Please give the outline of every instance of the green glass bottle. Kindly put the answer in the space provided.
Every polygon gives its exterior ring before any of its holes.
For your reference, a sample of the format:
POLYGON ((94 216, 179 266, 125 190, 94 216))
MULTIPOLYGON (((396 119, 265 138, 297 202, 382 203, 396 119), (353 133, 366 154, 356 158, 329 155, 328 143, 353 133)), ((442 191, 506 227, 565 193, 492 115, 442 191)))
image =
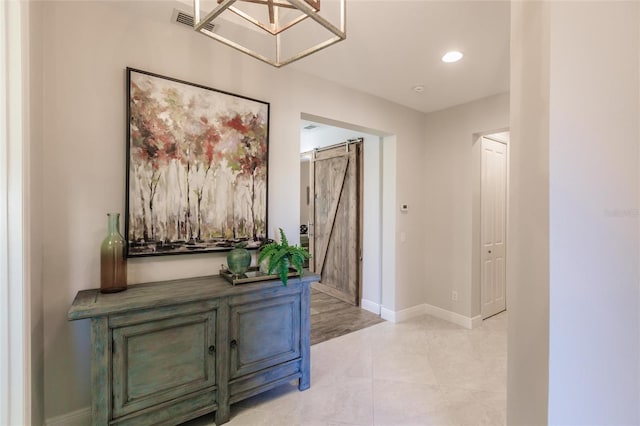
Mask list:
POLYGON ((101 282, 100 289, 102 293, 112 293, 126 290, 127 286, 127 269, 125 253, 126 244, 125 240, 119 231, 119 213, 108 213, 108 234, 101 244, 101 282))

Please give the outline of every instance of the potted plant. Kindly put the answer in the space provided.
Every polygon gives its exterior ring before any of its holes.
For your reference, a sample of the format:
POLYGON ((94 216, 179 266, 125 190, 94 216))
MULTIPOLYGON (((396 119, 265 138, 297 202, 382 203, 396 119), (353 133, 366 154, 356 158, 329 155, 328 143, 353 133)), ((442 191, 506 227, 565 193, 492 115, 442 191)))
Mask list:
POLYGON ((306 259, 310 259, 311 256, 306 249, 295 245, 289 245, 283 230, 279 227, 280 237, 280 242, 272 242, 265 245, 261 250, 258 259, 259 265, 267 264, 266 273, 271 274, 276 273, 282 281, 285 286, 287 285, 289 269, 290 265, 296 270, 299 276, 303 276, 303 265, 306 259))

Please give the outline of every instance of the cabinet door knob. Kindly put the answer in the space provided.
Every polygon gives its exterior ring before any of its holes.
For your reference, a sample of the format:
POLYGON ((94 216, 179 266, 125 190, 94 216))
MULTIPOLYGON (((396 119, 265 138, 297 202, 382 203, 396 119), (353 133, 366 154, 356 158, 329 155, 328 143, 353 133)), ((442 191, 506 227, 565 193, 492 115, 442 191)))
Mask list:
POLYGON ((215 351, 215 347, 216 346, 213 345, 209 346, 208 350, 209 354, 213 355, 215 351))
POLYGON ((230 346, 232 348, 238 347, 237 346, 237 342, 234 338, 232 341, 231 339, 230 346))

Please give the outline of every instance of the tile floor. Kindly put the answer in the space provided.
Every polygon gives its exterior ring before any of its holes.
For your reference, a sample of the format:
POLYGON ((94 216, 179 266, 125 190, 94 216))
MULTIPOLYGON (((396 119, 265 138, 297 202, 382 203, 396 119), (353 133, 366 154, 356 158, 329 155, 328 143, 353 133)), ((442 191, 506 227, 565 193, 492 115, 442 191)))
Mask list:
MULTIPOLYGON (((295 384, 285 385, 232 406, 229 426, 252 425, 417 425, 504 425, 506 408, 506 333, 507 313, 502 313, 483 322, 482 326, 471 331, 428 315, 398 324, 386 322, 312 346, 311 351, 312 373, 310 390, 298 392, 295 384)), ((186 423, 190 426, 211 425, 212 415, 186 423)))

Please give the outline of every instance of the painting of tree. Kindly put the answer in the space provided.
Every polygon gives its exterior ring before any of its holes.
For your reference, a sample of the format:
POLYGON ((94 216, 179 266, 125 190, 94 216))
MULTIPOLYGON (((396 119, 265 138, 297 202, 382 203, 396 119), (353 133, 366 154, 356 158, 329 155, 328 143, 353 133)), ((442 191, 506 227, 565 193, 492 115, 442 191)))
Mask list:
POLYGON ((267 234, 267 189, 269 104, 259 101, 143 71, 127 68, 128 108, 128 168, 125 230, 129 244, 128 255, 133 256, 191 253, 227 250, 240 241, 248 242, 249 247, 258 247, 267 234))
POLYGON ((265 138, 264 129, 259 123, 259 118, 254 115, 246 115, 243 117, 237 114, 233 117, 224 117, 222 120, 230 131, 238 133, 236 140, 236 146, 229 159, 228 163, 233 171, 237 172, 237 178, 243 178, 249 182, 250 209, 250 225, 249 229, 253 238, 257 238, 257 234, 259 225, 255 212, 255 197, 256 193, 255 188, 255 183, 257 179, 264 179, 266 171, 266 146, 259 142, 265 138))

